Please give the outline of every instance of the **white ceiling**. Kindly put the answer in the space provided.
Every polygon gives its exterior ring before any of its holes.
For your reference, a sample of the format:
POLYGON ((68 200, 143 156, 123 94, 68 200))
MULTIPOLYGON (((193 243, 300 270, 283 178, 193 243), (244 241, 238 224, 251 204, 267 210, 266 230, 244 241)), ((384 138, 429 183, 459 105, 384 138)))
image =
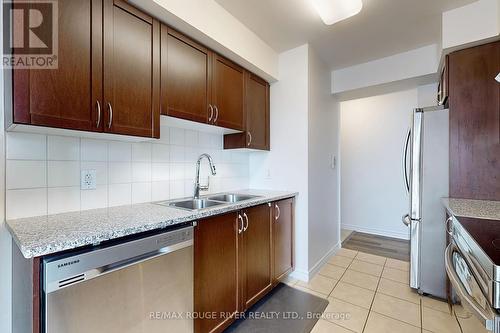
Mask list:
POLYGON ((363 0, 364 6, 360 14, 331 26, 326 26, 315 11, 309 0, 215 0, 279 53, 301 45, 307 42, 316 50, 321 58, 333 69, 342 68, 402 52, 435 43, 441 44, 441 13, 445 11, 471 3, 476 0, 363 0))

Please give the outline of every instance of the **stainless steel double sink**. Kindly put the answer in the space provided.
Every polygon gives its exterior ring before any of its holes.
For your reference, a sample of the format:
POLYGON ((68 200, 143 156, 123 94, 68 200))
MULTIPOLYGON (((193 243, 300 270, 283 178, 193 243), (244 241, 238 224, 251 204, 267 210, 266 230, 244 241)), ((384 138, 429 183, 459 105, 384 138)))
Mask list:
POLYGON ((229 193, 225 194, 219 194, 198 199, 185 199, 177 201, 169 201, 159 202, 155 204, 166 206, 192 211, 205 209, 222 205, 244 201, 256 198, 260 196, 229 193))

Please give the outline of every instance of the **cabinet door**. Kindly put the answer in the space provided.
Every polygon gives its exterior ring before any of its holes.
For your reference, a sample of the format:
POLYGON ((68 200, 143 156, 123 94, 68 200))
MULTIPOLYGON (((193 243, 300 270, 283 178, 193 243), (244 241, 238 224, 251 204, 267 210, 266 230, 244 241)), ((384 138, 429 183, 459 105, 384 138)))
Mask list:
POLYGON ((106 105, 105 130, 112 133, 148 137, 159 137, 159 80, 160 68, 159 64, 160 28, 159 22, 123 1, 117 0, 104 0, 104 98, 106 105))
POLYGON ((293 230, 294 216, 293 199, 289 199, 285 200, 279 201, 274 204, 273 228, 274 254, 274 278, 276 282, 287 274, 290 273, 293 267, 293 230))
POLYGON ((270 205, 267 204, 246 209, 243 213, 243 217, 245 224, 243 231, 243 248, 241 254, 244 258, 242 271, 244 276, 241 282, 242 286, 243 310, 248 309, 270 290, 272 286, 271 258, 272 254, 271 227, 271 213, 272 209, 270 205))
POLYGON ((268 83, 256 76, 249 73, 246 80, 246 96, 245 100, 246 104, 246 115, 247 119, 246 130, 246 142, 248 147, 255 149, 268 150, 270 149, 269 128, 270 124, 269 113, 269 87, 268 83))
MULTIPOLYGON (((196 43, 184 36, 163 25, 162 24, 161 39, 161 94, 162 114, 166 115, 199 122, 206 123, 209 115, 208 108, 208 98, 210 90, 210 52, 204 47, 196 43)), ((212 120, 214 115, 212 111, 212 120)))
POLYGON ((201 314, 212 313, 218 314, 213 318, 207 318, 195 319, 195 333, 221 332, 233 322, 234 318, 226 314, 234 314, 238 311, 238 256, 238 237, 237 214, 231 213, 225 215, 213 217, 200 221, 195 229, 194 249, 194 311, 201 314), (225 316, 219 316, 219 314, 225 314, 225 316))
POLYGON ((239 130, 243 130, 245 117, 244 112, 244 70, 235 64, 215 54, 212 74, 213 76, 212 103, 216 109, 214 123, 218 126, 239 130))
POLYGON ((70 129, 93 131, 98 131, 102 129, 101 124, 97 125, 97 103, 102 101, 102 0, 66 0, 58 2, 58 69, 51 69, 13 70, 13 122, 70 129))

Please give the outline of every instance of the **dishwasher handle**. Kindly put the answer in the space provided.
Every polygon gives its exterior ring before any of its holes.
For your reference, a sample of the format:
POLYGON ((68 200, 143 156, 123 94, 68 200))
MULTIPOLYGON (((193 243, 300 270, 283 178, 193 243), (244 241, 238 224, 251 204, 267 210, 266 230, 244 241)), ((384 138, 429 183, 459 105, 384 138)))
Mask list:
POLYGON ((93 277, 95 277, 110 273, 130 266, 168 254, 182 249, 193 245, 193 239, 184 242, 175 244, 170 246, 167 246, 151 252, 131 258, 126 259, 119 262, 107 265, 91 270, 92 274, 96 274, 93 277))
POLYGON ((474 314, 474 315, 480 319, 482 323, 488 331, 496 332, 495 327, 496 323, 495 320, 495 316, 491 309, 485 309, 473 298, 469 294, 466 289, 463 285, 458 275, 455 271, 453 263, 453 255, 456 251, 459 255, 460 253, 457 247, 452 243, 446 248, 445 255, 445 268, 450 281, 460 299, 465 307, 471 310, 474 314))

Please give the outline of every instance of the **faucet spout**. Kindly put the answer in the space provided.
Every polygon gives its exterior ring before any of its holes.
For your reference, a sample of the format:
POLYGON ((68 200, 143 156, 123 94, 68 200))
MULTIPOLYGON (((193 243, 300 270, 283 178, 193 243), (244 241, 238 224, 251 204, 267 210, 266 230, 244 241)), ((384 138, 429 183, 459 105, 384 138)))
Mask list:
POLYGON ((200 184, 200 168, 202 159, 205 158, 208 160, 210 168, 211 173, 214 177, 216 174, 216 170, 212 157, 208 154, 205 153, 200 155, 197 161, 196 166, 196 173, 195 184, 194 195, 194 199, 199 199, 200 194, 200 190, 208 190, 209 186, 209 184, 202 186, 200 184))

